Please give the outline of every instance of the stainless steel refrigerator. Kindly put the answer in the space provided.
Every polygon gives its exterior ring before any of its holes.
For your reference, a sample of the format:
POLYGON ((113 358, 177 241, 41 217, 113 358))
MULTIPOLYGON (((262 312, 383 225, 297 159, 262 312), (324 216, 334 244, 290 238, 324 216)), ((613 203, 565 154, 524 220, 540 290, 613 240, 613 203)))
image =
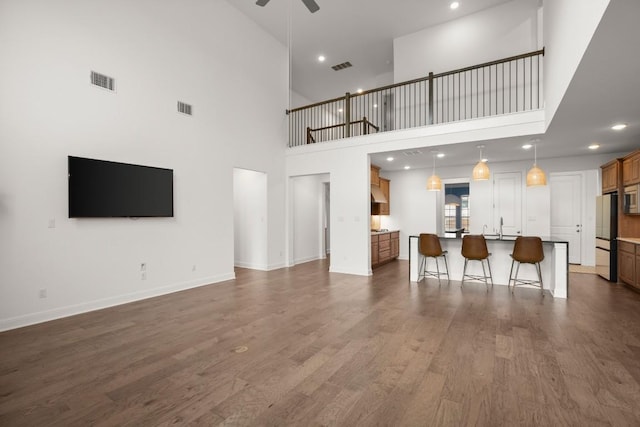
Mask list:
POLYGON ((617 194, 607 194, 597 197, 596 206, 596 270, 597 274, 610 281, 617 282, 617 221, 618 198, 617 194))

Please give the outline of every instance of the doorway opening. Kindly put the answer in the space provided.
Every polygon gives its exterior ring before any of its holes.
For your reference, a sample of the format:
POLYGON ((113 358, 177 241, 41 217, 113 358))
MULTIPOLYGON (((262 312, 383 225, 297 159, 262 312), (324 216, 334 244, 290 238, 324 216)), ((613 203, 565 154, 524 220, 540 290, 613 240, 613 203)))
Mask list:
POLYGON ((294 265, 320 259, 325 259, 330 251, 330 178, 329 174, 311 175, 290 177, 291 223, 291 232, 289 256, 289 265, 294 265))

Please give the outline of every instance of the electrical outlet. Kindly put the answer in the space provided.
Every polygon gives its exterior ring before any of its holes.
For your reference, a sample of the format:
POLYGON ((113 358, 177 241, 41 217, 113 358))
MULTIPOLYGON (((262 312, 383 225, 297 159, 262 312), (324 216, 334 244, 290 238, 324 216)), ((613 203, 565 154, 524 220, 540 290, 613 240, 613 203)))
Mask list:
POLYGON ((42 299, 47 298, 47 289, 40 289, 38 293, 39 298, 42 299))
POLYGON ((146 280, 146 271, 142 271, 141 274, 141 280, 146 280))
POLYGON ((52 229, 56 227, 56 222, 55 218, 50 218, 48 224, 48 228, 52 229))
POLYGON ((192 267, 192 271, 194 271, 195 273, 196 269, 196 265, 194 264, 192 267))

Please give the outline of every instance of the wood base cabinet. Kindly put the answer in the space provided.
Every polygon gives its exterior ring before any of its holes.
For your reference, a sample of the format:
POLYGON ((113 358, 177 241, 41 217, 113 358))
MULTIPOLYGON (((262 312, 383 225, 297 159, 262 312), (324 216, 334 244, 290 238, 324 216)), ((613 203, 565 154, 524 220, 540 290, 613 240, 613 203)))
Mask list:
POLYGON ((619 267, 619 280, 640 290, 640 244, 636 244, 624 241, 618 241, 619 267))
POLYGON ((391 231, 389 232, 379 232, 371 234, 371 263, 373 268, 391 261, 395 259, 399 256, 399 231, 391 231))

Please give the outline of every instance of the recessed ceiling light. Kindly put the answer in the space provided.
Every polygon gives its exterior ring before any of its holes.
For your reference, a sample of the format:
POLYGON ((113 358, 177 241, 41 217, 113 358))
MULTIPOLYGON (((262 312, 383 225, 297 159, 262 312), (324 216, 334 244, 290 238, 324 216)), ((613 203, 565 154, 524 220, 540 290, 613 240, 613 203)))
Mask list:
POLYGON ((533 147, 533 145, 528 143, 523 145, 522 144, 522 148, 526 150, 527 150, 533 147))
POLYGON ((358 94, 360 94, 364 91, 363 90, 362 88, 358 88, 357 91, 358 94))
POLYGON ((437 156, 438 158, 442 158, 446 156, 445 155, 444 153, 438 153, 437 156))
POLYGON ((320 55, 319 55, 317 59, 318 59, 319 62, 324 62, 326 58, 324 57, 326 56, 320 55))
POLYGON ((450 2, 450 8, 453 10, 457 9, 460 5, 459 2, 455 1, 454 0, 451 4, 450 2))
POLYGON ((379 105, 375 104, 374 103, 373 108, 377 108, 378 106, 379 105))
POLYGON ((394 158, 392 157, 387 157, 387 159, 386 160, 390 162, 394 160, 394 158))
POLYGON ((339 113, 342 113, 343 111, 342 107, 341 109, 340 107, 338 110, 339 113))
POLYGON ((599 148, 600 146, 601 145, 595 143, 590 145, 587 147, 591 150, 595 150, 599 148))
POLYGON ((404 166, 405 171, 406 170, 409 170, 411 168, 409 167, 411 166, 408 165, 404 166))
POLYGON ((488 159, 487 158, 483 158, 480 160, 484 163, 488 162, 488 159))
POLYGON ((627 126, 627 124, 621 123, 617 124, 616 124, 611 127, 612 130, 621 130, 626 128, 627 126))

